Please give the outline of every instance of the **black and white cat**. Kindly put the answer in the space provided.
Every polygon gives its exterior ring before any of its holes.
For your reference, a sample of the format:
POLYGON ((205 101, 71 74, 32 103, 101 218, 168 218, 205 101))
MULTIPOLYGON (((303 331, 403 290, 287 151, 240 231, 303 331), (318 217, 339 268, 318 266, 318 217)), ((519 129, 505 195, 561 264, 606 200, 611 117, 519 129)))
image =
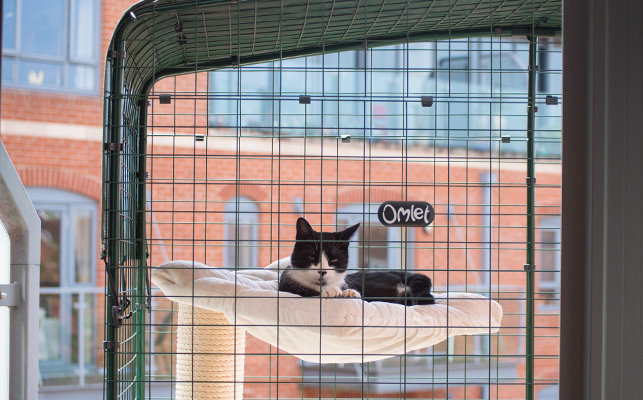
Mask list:
POLYGON ((281 273, 278 289, 305 297, 321 296, 326 297, 361 297, 368 301, 381 301, 406 305, 434 304, 434 299, 430 292, 431 288, 431 278, 421 274, 398 271, 380 271, 347 273, 349 241, 359 227, 359 223, 339 232, 316 232, 304 218, 299 218, 296 224, 296 240, 290 261, 292 265, 281 273))

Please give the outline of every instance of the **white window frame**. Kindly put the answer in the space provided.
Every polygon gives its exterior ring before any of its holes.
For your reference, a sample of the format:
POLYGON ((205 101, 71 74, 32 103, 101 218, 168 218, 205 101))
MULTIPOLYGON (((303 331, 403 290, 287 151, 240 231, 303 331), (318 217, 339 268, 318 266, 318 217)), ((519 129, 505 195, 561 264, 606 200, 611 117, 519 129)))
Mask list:
POLYGON ((10 79, 2 81, 2 86, 41 91, 64 92, 79 94, 98 95, 100 91, 100 78, 101 74, 100 65, 101 58, 100 54, 102 37, 101 33, 102 23, 102 0, 92 0, 95 12, 85 17, 93 19, 90 23, 93 29, 94 41, 93 39, 94 53, 93 58, 83 59, 74 58, 71 51, 73 37, 72 26, 73 18, 79 10, 73 6, 78 4, 78 0, 63 0, 64 14, 62 27, 63 47, 63 56, 51 56, 24 52, 21 48, 21 40, 20 36, 22 25, 22 3, 26 0, 11 0, 15 2, 14 47, 2 48, 3 74, 10 73, 10 79), (53 62, 62 65, 62 85, 39 85, 20 82, 19 73, 19 65, 20 61, 35 62, 53 62), (71 84, 73 77, 70 70, 74 66, 94 68, 95 74, 92 90, 75 89, 71 84), (13 61, 10 71, 5 61, 13 61))
MULTIPOLYGON (((10 381, 10 353, 11 349, 10 344, 10 312, 9 307, 0 306, 0 352, 3 356, 0 359, 0 400, 8 400, 10 395, 9 391, 10 381)), ((10 285, 10 237, 1 219, 0 221, 0 285, 10 285)))
MULTIPOLYGON (((101 370, 93 371, 88 371, 84 363, 85 357, 85 314, 83 310, 90 305, 96 307, 97 303, 92 304, 91 300, 93 296, 94 302, 98 302, 98 296, 103 293, 103 288, 97 286, 96 266, 97 252, 97 245, 98 203, 93 200, 78 194, 57 189, 45 188, 27 188, 27 192, 36 210, 52 210, 61 211, 62 225, 60 264, 60 283, 58 287, 40 287, 40 295, 60 295, 60 346, 70 346, 72 338, 71 329, 63 329, 64 326, 71 326, 73 320, 74 308, 78 314, 77 319, 78 344, 76 357, 79 363, 72 363, 71 358, 75 356, 70 352, 67 361, 64 354, 61 359, 44 361, 39 362, 41 377, 49 371, 60 371, 66 369, 74 372, 68 376, 78 378, 78 383, 70 386, 86 386, 86 376, 103 374, 101 370), (96 257, 91 257, 91 277, 88 282, 76 282, 76 273, 75 268, 69 268, 73 263, 73 250, 75 234, 75 225, 72 218, 76 211, 90 211, 91 219, 90 255, 95 253, 96 257), (73 302, 76 295, 77 301, 73 302)), ((99 346, 98 337, 96 334, 94 346, 99 346)), ((55 387, 59 386, 54 384, 44 387, 55 387)))

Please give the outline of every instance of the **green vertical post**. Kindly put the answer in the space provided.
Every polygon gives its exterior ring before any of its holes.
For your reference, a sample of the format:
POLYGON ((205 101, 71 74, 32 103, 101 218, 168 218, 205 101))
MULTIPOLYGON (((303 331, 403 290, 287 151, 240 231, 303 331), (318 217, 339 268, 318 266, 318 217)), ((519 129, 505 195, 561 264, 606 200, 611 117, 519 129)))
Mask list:
POLYGON ((147 138, 146 128, 148 104, 147 98, 143 98, 138 102, 139 116, 137 131, 138 135, 138 147, 136 156, 138 160, 137 189, 136 230, 135 242, 137 246, 137 278, 136 303, 141 306, 136 307, 135 329, 136 339, 136 366, 137 370, 136 391, 138 400, 143 400, 145 396, 145 336, 146 318, 151 299, 147 295, 148 286, 147 271, 146 213, 146 190, 147 172, 146 168, 147 138))
POLYGON ((537 38, 532 34, 528 35, 529 45, 528 87, 527 126, 527 175, 526 179, 527 187, 527 249, 525 271, 526 269, 526 396, 526 400, 534 400, 534 369, 535 325, 535 251, 535 151, 534 146, 536 99, 536 75, 537 67, 536 62, 537 38))
MULTIPOLYGON (((122 100, 122 73, 123 59, 118 53, 123 51, 123 41, 116 41, 111 55, 110 68, 106 72, 110 74, 109 94, 106 99, 108 116, 105 138, 105 145, 114 144, 115 147, 106 147, 104 151, 106 160, 103 185, 107 195, 103 206, 106 214, 105 221, 106 226, 104 242, 107 265, 113 278, 115 287, 119 287, 118 265, 120 257, 119 238, 120 229, 119 213, 121 209, 119 192, 120 180, 120 161, 121 153, 118 146, 121 142, 122 120, 121 106, 122 100)), ((112 315, 112 307, 118 305, 119 299, 109 295, 106 304, 106 342, 107 346, 105 350, 105 399, 116 399, 118 395, 118 368, 117 359, 118 331, 112 315)))

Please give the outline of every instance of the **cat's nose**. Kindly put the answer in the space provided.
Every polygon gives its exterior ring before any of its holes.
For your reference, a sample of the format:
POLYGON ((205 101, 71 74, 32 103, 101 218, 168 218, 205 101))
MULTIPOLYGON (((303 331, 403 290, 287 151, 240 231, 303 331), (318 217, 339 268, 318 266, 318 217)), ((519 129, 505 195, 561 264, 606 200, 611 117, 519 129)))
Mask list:
POLYGON ((322 276, 326 275, 327 273, 327 271, 318 271, 318 273, 322 276))

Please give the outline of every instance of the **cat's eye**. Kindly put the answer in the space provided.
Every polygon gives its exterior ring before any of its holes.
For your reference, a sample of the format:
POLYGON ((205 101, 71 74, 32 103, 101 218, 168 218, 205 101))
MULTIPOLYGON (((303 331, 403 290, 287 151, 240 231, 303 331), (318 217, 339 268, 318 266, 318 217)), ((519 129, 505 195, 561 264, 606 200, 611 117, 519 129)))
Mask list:
POLYGON ((334 263, 338 261, 337 259, 334 259, 329 261, 332 263, 334 263))
POLYGON ((307 257, 309 258, 309 259, 314 261, 316 259, 312 256, 307 257))

